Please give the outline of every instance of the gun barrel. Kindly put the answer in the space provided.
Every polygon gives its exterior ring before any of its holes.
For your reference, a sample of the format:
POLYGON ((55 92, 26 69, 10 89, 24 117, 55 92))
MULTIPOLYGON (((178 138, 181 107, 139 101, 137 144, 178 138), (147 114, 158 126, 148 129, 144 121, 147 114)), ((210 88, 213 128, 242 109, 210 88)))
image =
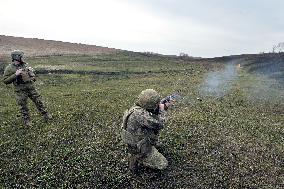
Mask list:
POLYGON ((167 96, 160 101, 161 104, 163 104, 167 102, 174 101, 176 101, 180 96, 181 95, 175 93, 173 94, 172 94, 168 96, 167 96))

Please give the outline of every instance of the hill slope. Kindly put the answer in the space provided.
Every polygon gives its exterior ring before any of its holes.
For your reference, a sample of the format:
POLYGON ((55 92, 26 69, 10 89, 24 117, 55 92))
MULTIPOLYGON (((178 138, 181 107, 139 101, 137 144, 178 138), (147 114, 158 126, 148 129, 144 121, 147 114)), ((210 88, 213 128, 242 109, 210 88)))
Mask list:
POLYGON ((57 41, 32 38, 15 37, 9 36, 0 35, 0 56, 8 56, 12 50, 16 49, 20 49, 24 51, 27 57, 28 56, 54 55, 63 54, 94 54, 106 54, 113 53, 119 51, 119 50, 111 48, 97 46, 93 45, 89 45, 73 43, 57 41))

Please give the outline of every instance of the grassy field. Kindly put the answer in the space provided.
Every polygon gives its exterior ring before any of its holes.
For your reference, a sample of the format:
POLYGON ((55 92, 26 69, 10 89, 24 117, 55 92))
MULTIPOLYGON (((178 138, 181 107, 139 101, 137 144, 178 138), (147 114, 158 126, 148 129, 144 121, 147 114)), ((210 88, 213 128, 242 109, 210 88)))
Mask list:
POLYGON ((152 56, 130 53, 121 53, 112 55, 82 56, 71 56, 34 57, 27 60, 39 73, 36 85, 54 119, 49 123, 45 123, 30 101, 29 105, 33 124, 30 128, 23 127, 13 93, 13 86, 0 85, 0 153, 0 186, 6 188, 284 188, 284 110, 283 83, 262 74, 251 73, 243 60, 244 67, 237 72, 237 77, 229 82, 230 87, 221 95, 216 96, 199 92, 209 73, 223 71, 226 65, 225 61, 206 60, 184 61, 176 58, 152 56), (159 149, 169 161, 169 167, 164 171, 156 171, 143 168, 138 176, 133 176, 128 173, 126 148, 121 142, 119 135, 123 112, 132 106, 139 93, 146 88, 153 88, 164 96, 179 90, 183 97, 168 113, 168 121, 161 135, 162 145, 159 149))

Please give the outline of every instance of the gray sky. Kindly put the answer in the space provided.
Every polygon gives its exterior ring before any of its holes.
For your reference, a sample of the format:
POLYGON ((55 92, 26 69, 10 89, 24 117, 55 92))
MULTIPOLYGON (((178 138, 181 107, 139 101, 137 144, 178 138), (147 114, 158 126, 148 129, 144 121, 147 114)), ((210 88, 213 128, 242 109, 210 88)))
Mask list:
POLYGON ((47 39, 90 44, 134 51, 149 51, 164 54, 178 54, 182 52, 192 56, 211 57, 237 54, 266 52, 271 51, 273 45, 284 41, 284 0, 181 0, 68 0, 2 0, 0 4, 0 34, 14 36, 47 39))

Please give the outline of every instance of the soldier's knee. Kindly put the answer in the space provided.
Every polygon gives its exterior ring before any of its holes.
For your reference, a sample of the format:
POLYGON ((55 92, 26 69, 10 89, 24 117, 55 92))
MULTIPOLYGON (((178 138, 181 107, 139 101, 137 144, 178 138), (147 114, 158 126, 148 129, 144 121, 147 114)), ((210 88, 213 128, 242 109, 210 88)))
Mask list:
POLYGON ((41 102, 41 100, 42 100, 40 95, 36 95, 29 97, 35 102, 41 102))
POLYGON ((165 158, 162 160, 161 161, 157 166, 158 171, 159 170, 163 170, 167 168, 168 166, 168 162, 166 158, 165 158))
POLYGON ((143 164, 148 167, 155 169, 161 170, 165 169, 168 165, 168 162, 166 158, 160 153, 158 151, 155 147, 153 147, 151 152, 148 157, 144 159, 143 164))
POLYGON ((27 102, 24 100, 17 100, 17 104, 22 107, 23 107, 27 106, 27 102))
POLYGON ((16 96, 16 100, 18 105, 23 105, 27 104, 27 97, 22 95, 20 96, 16 96))

